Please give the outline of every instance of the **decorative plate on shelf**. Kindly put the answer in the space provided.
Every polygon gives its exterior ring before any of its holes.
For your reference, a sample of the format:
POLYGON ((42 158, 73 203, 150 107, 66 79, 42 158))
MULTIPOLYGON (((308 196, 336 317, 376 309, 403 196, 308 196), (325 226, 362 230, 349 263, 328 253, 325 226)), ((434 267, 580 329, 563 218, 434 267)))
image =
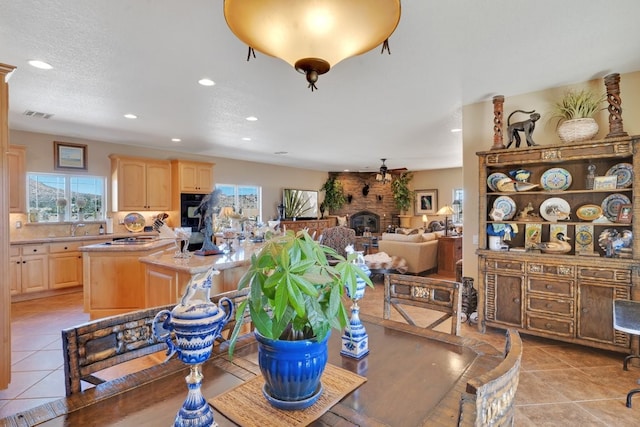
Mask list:
POLYGON ((610 195, 604 199, 601 205, 604 215, 611 221, 616 222, 619 210, 621 205, 627 204, 631 203, 630 199, 626 196, 620 193, 616 193, 610 195))
POLYGON ((631 186, 633 182, 633 168, 632 164, 628 163, 620 163, 615 165, 608 170, 605 175, 608 176, 617 176, 617 188, 626 188, 631 186))
POLYGON ((501 210, 504 214, 503 219, 508 220, 512 219, 516 212, 516 205, 513 199, 507 196, 500 196, 495 200, 493 204, 493 208, 501 210))
POLYGON ((487 184, 491 191, 498 191, 497 184, 498 181, 504 178, 508 178, 509 177, 505 174, 500 172, 496 172, 491 174, 487 177, 487 184))
POLYGON ((138 232, 143 231, 145 224, 145 219, 141 214, 137 213, 130 213, 125 216, 123 221, 125 228, 129 231, 134 232, 138 232))
POLYGON ((576 216, 580 219, 584 221, 592 221, 598 218, 603 214, 603 210, 600 206, 593 204, 586 204, 576 209, 576 216))
POLYGON ((569 219, 571 209, 569 203, 565 200, 561 198, 554 197, 547 199, 540 205, 539 213, 545 220, 553 222, 557 222, 559 220, 565 220, 569 219))
POLYGON ((563 191, 569 188, 572 182, 572 176, 566 169, 562 168, 551 168, 543 173, 541 177, 541 184, 544 190, 551 191, 563 191))

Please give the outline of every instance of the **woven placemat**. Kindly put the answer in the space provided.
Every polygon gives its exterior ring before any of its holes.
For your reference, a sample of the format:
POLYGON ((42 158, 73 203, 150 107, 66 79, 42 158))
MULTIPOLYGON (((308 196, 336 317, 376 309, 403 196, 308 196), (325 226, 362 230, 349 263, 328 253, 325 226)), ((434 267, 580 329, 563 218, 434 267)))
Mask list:
POLYGON ((284 427, 305 426, 317 419, 349 393, 365 382, 366 378, 328 363, 323 374, 321 380, 324 390, 316 403, 306 409, 289 411, 275 408, 269 404, 263 395, 262 390, 264 383, 264 378, 260 375, 220 395, 208 400, 218 411, 237 424, 243 427, 284 427))

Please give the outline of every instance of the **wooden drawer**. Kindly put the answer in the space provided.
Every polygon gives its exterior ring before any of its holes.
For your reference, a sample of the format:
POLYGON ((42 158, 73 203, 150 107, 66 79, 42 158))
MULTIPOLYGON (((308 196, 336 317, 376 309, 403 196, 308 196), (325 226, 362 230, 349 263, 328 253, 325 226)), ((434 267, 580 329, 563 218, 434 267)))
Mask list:
POLYGON ((534 296, 528 296, 527 298, 526 307, 527 311, 535 311, 543 313, 547 313, 553 315, 559 315, 573 317, 574 315, 574 307, 575 303, 573 299, 552 299, 534 296))
POLYGON ((573 278, 575 275, 575 265, 562 265, 548 264, 533 262, 528 262, 527 265, 527 273, 551 275, 562 277, 568 277, 573 278))
POLYGON ((50 249, 50 253, 60 253, 73 252, 77 252, 79 247, 84 245, 84 243, 78 242, 62 242, 58 243, 53 243, 49 245, 50 249))
POLYGON ((609 282, 622 283, 626 284, 631 283, 631 271, 629 270, 605 268, 599 268, 579 266, 577 273, 579 279, 590 279, 605 280, 609 282))
POLYGON ((20 247, 18 246, 11 245, 10 248, 10 256, 20 256, 20 247))
POLYGON ((527 282, 527 289, 531 292, 538 292, 553 295, 557 295, 569 297, 574 297, 575 284, 573 280, 561 280, 551 279, 544 277, 529 276, 527 282))
POLYGON ((21 248, 21 254, 24 256, 40 254, 44 254, 48 253, 48 245, 44 244, 46 245, 23 245, 21 248))
POLYGON ((510 260, 497 259, 489 258, 486 263, 487 269, 490 270, 497 270, 501 272, 519 272, 524 273, 524 261, 510 260))
POLYGON ((561 336, 572 337, 575 335, 575 325, 573 319, 566 319, 540 316, 527 313, 526 324, 527 329, 540 331, 561 336))

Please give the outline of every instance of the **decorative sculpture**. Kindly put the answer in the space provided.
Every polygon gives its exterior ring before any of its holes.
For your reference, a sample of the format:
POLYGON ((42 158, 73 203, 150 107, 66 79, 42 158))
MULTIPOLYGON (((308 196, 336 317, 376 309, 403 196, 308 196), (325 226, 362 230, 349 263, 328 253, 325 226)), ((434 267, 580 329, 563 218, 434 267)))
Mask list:
POLYGON ((490 149, 504 149, 505 147, 503 141, 503 130, 502 128, 503 124, 502 120, 503 116, 503 110, 504 96, 498 95, 493 97, 494 113, 494 128, 494 136, 493 145, 490 149))
POLYGON ((201 392, 202 374, 202 364, 210 357, 215 340, 219 337, 222 329, 233 316, 234 306, 232 301, 225 297, 221 298, 217 307, 210 299, 210 292, 212 277, 220 272, 212 268, 205 272, 194 275, 187 285, 181 302, 171 310, 162 310, 155 316, 152 326, 154 336, 168 345, 167 360, 176 354, 181 361, 190 366, 190 374, 185 378, 188 388, 188 394, 174 421, 174 427, 194 427, 217 426, 214 420, 213 412, 201 392), (172 331, 175 336, 175 343, 172 337, 172 331))
POLYGON ((624 132, 623 127, 622 113, 619 82, 620 84, 620 77, 618 73, 613 73, 604 77, 604 81, 607 93, 607 100, 609 104, 608 108, 609 114, 609 125, 610 131, 605 138, 628 136, 627 132, 624 132))
POLYGON ((205 256, 210 255, 214 255, 223 253, 213 242, 213 216, 219 209, 219 203, 221 192, 220 190, 214 190, 209 195, 205 196, 200 204, 196 209, 194 213, 201 216, 198 227, 199 230, 204 230, 204 236, 203 245, 201 249, 194 252, 195 255, 205 256))
POLYGON ((535 110, 528 111, 520 110, 515 110, 508 116, 507 125, 508 123, 507 133, 510 140, 505 148, 509 148, 515 139, 515 148, 520 148, 521 138, 518 132, 523 132, 528 146, 536 146, 532 138, 533 132, 535 128, 535 122, 541 118, 540 114, 535 112, 535 110), (510 125, 510 120, 513 115, 519 113, 530 114, 529 119, 511 124, 510 125))

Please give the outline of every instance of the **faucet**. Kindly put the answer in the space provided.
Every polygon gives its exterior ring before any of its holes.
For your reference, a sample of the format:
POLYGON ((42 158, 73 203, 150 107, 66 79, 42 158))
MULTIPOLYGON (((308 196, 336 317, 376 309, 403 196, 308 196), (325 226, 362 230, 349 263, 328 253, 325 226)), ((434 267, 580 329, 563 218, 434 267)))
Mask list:
POLYGON ((85 227, 85 224, 83 223, 73 223, 71 226, 71 237, 75 237, 75 235, 77 228, 81 227, 85 227))

